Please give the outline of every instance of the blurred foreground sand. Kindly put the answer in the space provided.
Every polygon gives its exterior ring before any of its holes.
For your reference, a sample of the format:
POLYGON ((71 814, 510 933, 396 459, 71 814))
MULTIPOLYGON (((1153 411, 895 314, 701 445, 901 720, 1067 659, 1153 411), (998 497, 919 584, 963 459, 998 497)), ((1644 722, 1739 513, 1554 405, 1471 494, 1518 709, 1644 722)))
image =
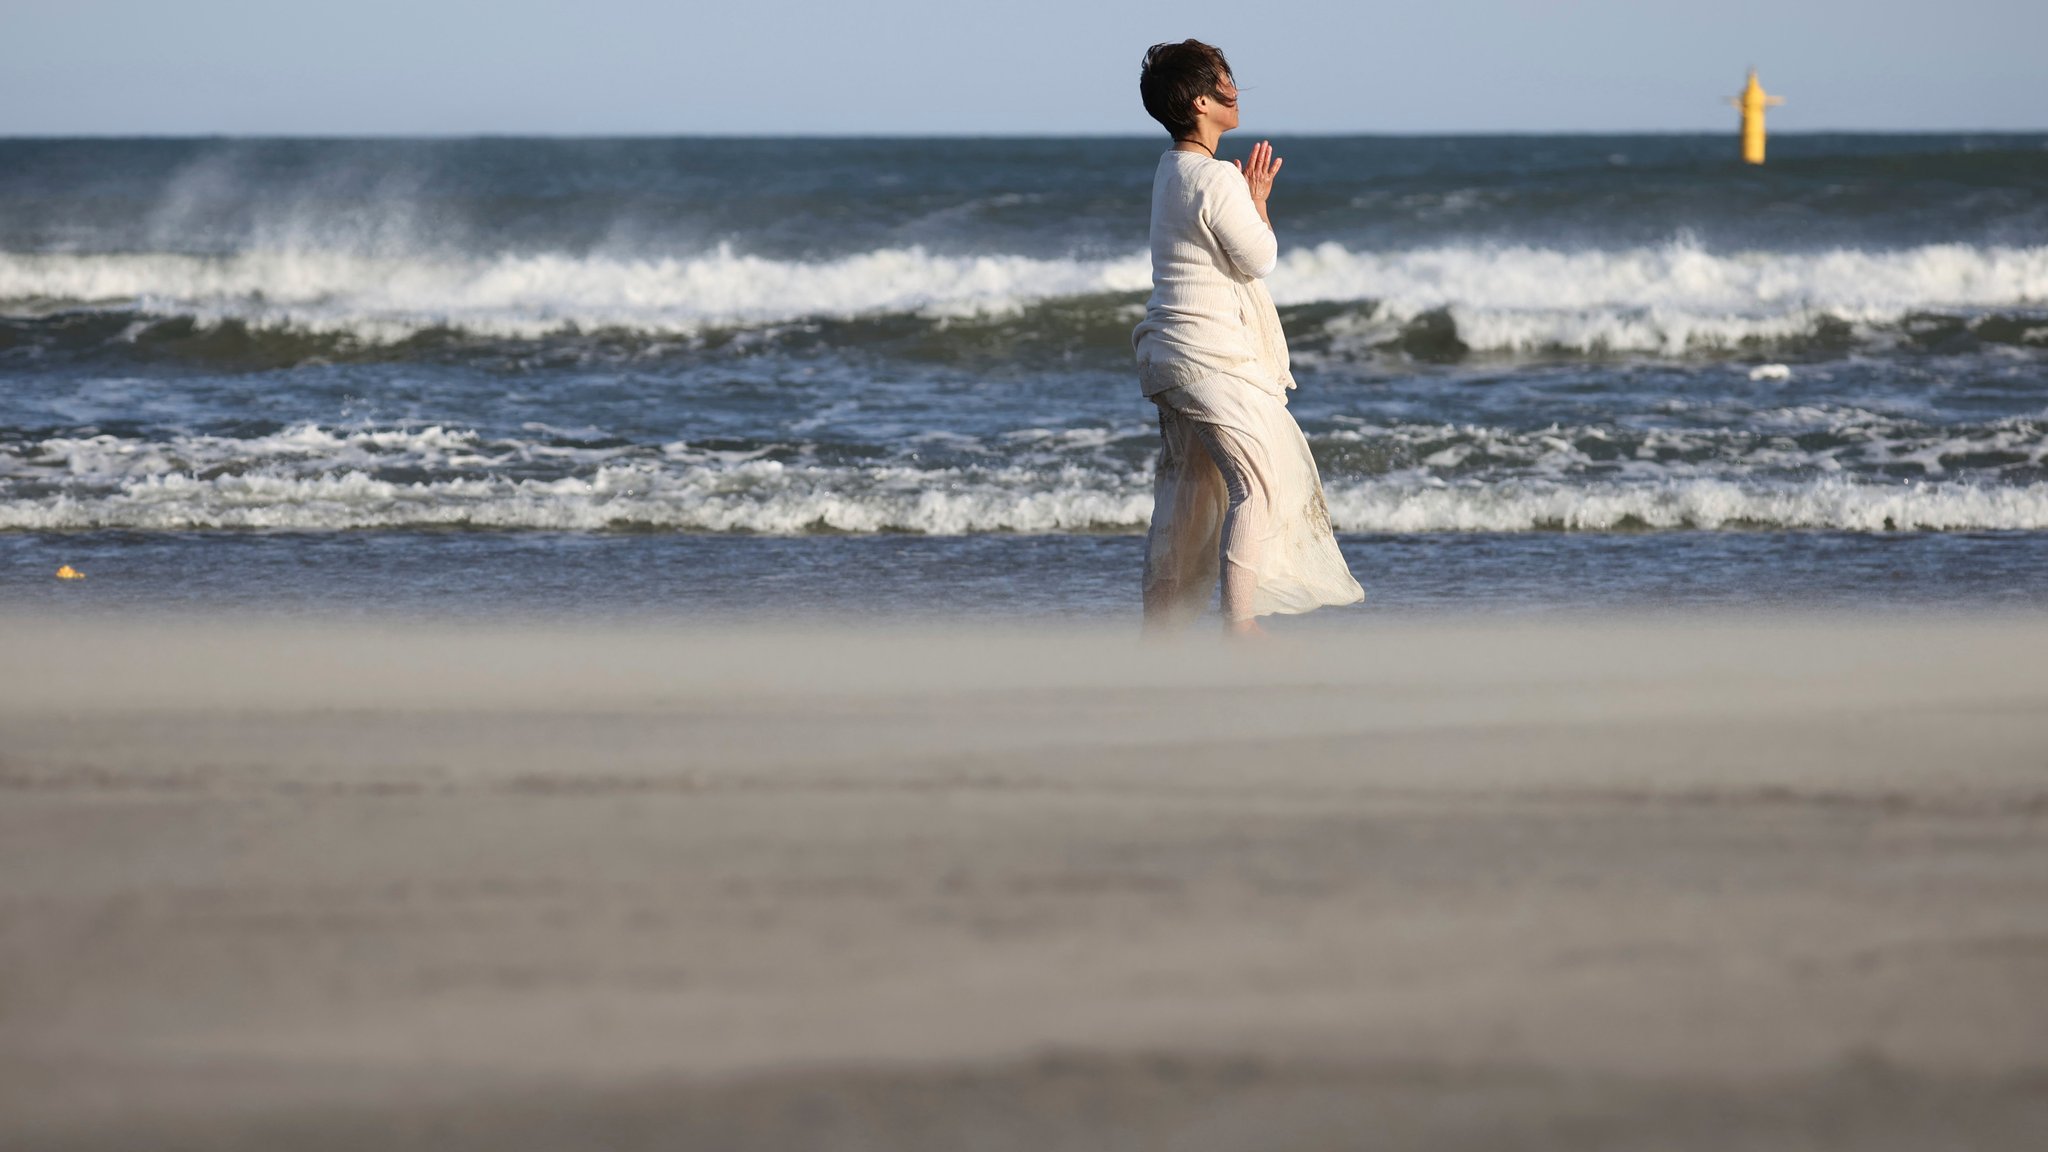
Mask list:
POLYGON ((2048 620, 1690 620, 1410 623, 1287 636, 1262 651, 1025 631, 882 632, 0 620, 0 1145, 13 1149, 1189 1149, 2048 1148, 2048 620))

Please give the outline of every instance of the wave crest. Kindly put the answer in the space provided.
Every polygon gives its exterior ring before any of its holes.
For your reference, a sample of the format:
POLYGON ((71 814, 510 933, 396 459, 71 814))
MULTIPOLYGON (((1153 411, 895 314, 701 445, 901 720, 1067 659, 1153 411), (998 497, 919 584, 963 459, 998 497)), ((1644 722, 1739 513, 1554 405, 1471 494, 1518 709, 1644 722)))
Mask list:
MULTIPOLYGON (((1149 287, 1149 262, 1143 254, 1107 259, 939 255, 913 246, 817 262, 774 260, 721 249, 698 257, 645 260, 609 256, 381 257, 326 250, 251 251, 216 257, 169 254, 0 254, 0 311, 23 317, 70 309, 116 309, 257 330, 329 334, 384 345, 438 330, 520 340, 613 330, 672 338, 725 329, 908 315, 942 324, 965 318, 1004 316, 1047 302, 1108 296, 1104 308, 1125 309, 1149 287)), ((1921 313, 2038 317, 2048 306, 2048 247, 1933 245, 1898 250, 1714 253, 1676 241, 1662 246, 1611 251, 1458 245, 1393 252, 1358 252, 1330 243, 1287 251, 1269 284, 1282 306, 1351 305, 1296 336, 1336 349, 1399 343, 1434 316, 1444 317, 1456 348, 1505 353, 1551 349, 1672 354, 1804 338, 1829 325, 1863 330, 1899 328, 1921 313)), ((2034 324, 2008 334, 2018 343, 2048 343, 2048 325, 2034 324)))
MULTIPOLYGON (((538 530, 648 530, 779 535, 900 532, 945 535, 1142 531, 1152 512, 1149 484, 1050 481, 1042 476, 940 480, 930 475, 892 476, 881 470, 819 475, 768 463, 664 477, 633 469, 607 469, 592 477, 543 481, 493 477, 400 483, 353 471, 315 477, 162 475, 125 482, 117 492, 0 502, 0 530, 124 529, 166 531, 233 529, 317 531, 451 527, 538 530)), ((1337 530, 1353 533, 1774 529, 1820 529, 1857 532, 2048 529, 2048 484, 2003 487, 1956 483, 1876 485, 1836 477, 1795 484, 1747 484, 1711 477, 1650 484, 1508 484, 1432 487, 1368 481, 1328 485, 1328 504, 1337 530)))
MULTIPOLYGON (((1011 455, 991 459, 971 450, 953 464, 908 461, 833 462, 809 446, 769 445, 713 449, 684 444, 585 446, 504 441, 443 427, 337 432, 301 424, 250 440, 196 435, 162 443, 101 435, 46 438, 25 452, 0 452, 0 530, 334 530, 450 527, 541 530, 632 530, 772 534, 905 532, 944 535, 1142 531, 1152 512, 1151 481, 1143 437, 1104 430, 1021 438, 1011 455)), ((1857 531, 2048 530, 2048 480, 1998 483, 1981 474, 1903 480, 1835 472, 1736 475, 1683 458, 1592 470, 1565 433, 1519 436, 1467 435, 1403 470, 1363 475, 1325 469, 1332 520, 1341 531, 1399 533, 1761 528, 1857 531), (1484 473, 1467 472, 1467 450, 1497 458, 1484 473)), ((1420 427, 1411 438, 1418 447, 1437 443, 1420 427)), ((2039 442, 2020 447, 2039 462, 2039 442)))

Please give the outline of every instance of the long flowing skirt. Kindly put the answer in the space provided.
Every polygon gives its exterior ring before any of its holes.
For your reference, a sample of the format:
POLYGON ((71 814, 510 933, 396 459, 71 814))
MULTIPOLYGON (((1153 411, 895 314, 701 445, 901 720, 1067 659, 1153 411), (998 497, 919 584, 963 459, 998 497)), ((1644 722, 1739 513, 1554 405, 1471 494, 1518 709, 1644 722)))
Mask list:
POLYGON ((1338 549, 1311 449, 1281 397, 1224 374, 1155 394, 1163 443, 1155 484, 1155 506, 1148 535, 1143 589, 1149 618, 1182 622, 1204 612, 1220 578, 1222 614, 1228 621, 1358 602, 1365 597, 1338 549))

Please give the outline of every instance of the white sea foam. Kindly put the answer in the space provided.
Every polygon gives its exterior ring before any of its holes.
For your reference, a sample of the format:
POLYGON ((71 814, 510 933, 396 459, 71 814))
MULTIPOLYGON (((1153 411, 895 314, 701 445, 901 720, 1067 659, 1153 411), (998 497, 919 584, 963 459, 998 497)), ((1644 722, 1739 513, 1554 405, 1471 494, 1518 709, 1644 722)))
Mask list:
POLYGON ((1327 496, 1333 521, 1342 531, 1367 532, 1523 531, 1548 529, 1600 531, 1634 527, 1661 529, 1718 529, 1732 526, 1789 529, 1828 529, 1859 532, 1930 530, 2039 530, 2048 527, 2048 484, 1997 486, 1962 483, 1875 484, 1832 476, 1804 482, 1746 483, 1703 476, 1657 483, 1594 483, 1578 485, 1514 482, 1430 487, 1372 483, 1331 486, 1327 496))
MULTIPOLYGON (((219 257, 166 254, 0 254, 0 301, 70 302, 390 340, 439 326, 505 337, 534 337, 564 330, 622 328, 658 334, 693 334, 711 328, 904 313, 942 318, 1002 314, 1040 301, 1100 293, 1138 294, 1149 286, 1149 265, 1143 253, 1112 259, 1044 259, 1013 255, 944 256, 918 248, 886 249, 828 261, 780 261, 721 249, 698 257, 642 260, 609 256, 390 257, 320 249, 261 250, 219 257)), ((1448 311, 1464 344, 1484 350, 1560 348, 1677 352, 1808 334, 1823 316, 1863 327, 1894 325, 1916 310, 2048 310, 2048 247, 1932 245, 1900 250, 1720 253, 1676 243, 1614 251, 1459 245, 1389 252, 1358 252, 1330 243, 1287 251, 1269 284, 1281 304, 1373 301, 1371 312, 1333 321, 1332 335, 1376 342, 1428 312, 1448 311)))
MULTIPOLYGON (((833 484, 736 484, 737 476, 693 477, 649 485, 639 474, 552 481, 460 480, 398 485, 353 472, 316 478, 164 476, 128 484, 117 494, 0 503, 0 529, 174 529, 256 528, 316 531, 443 526, 561 530, 649 527, 683 531, 781 534, 903 531, 944 535, 1141 530, 1151 512, 1150 492, 1145 486, 959 484, 902 486, 874 476, 865 491, 833 484)), ((2001 488, 1956 484, 1877 486, 1836 479, 1784 486, 1746 486, 1723 480, 1697 479, 1660 485, 1412 487, 1377 483, 1332 484, 1328 500, 1336 527, 1349 532, 1433 532, 1717 528, 1736 526, 1858 530, 2048 530, 2048 484, 2001 488)))
POLYGON ((1929 425, 1849 407, 1804 405, 1747 414, 1750 426, 1658 427, 1633 429, 1604 425, 1557 425, 1529 430, 1427 423, 1365 424, 1317 433, 1322 444, 1371 446, 1393 465, 1412 465, 1388 476, 1432 483, 1469 479, 1475 473, 1490 482, 1526 478, 1575 483, 1589 479, 1657 483, 1678 479, 1717 478, 1742 481, 1842 473, 1870 482, 1888 481, 1907 467, 1919 473, 1898 479, 1957 478, 1996 485, 2025 482, 2048 468, 2048 423, 2033 418, 2013 417, 1960 425, 1929 425))
MULTIPOLYGON (((114 486, 0 501, 0 529, 286 529, 310 531, 441 526, 558 530, 642 527, 711 533, 912 532, 944 535, 1142 530, 1151 513, 1151 488, 1144 475, 1026 469, 946 470, 802 467, 758 460, 710 467, 607 466, 587 475, 543 480, 489 476, 400 483, 355 470, 300 476, 254 473, 206 477, 180 471, 135 477, 114 486)), ((1520 478, 1488 482, 1439 483, 1405 476, 1334 481, 1326 486, 1333 521, 1341 531, 1390 533, 1763 527, 1852 530, 2048 530, 2048 484, 1982 485, 1965 482, 1875 483, 1839 476, 1797 481, 1739 481, 1709 476, 1567 482, 1520 478)))
POLYGON ((1710 253, 1691 243, 1676 243, 1619 251, 1450 247, 1390 253, 1356 253, 1331 243, 1287 253, 1271 282, 1280 303, 1370 299, 1381 303, 1370 320, 1388 329, 1433 311, 1447 310, 1464 344, 1488 350, 1555 348, 1674 352, 1810 333, 1821 316, 1863 326, 1891 325, 1918 310, 2048 307, 2048 247, 1933 245, 1894 251, 1837 250, 1813 253, 1710 253))
POLYGON ((721 250, 697 258, 648 260, 550 255, 395 259, 319 250, 254 251, 214 258, 172 254, 40 255, 0 254, 0 300, 58 300, 112 304, 158 313, 354 335, 372 341, 398 339, 432 327, 450 327, 490 336, 535 337, 567 329, 622 328, 662 334, 691 334, 709 327, 759 325, 812 318, 911 313, 942 317, 1002 312, 1039 299, 1143 289, 1149 282, 1149 268, 1141 256, 1119 261, 1047 260, 1005 255, 939 256, 915 248, 884 250, 822 262, 778 261, 721 250))
MULTIPOLYGON (((419 429, 364 429, 336 432, 305 422, 266 436, 244 438, 195 434, 176 435, 162 441, 104 435, 50 437, 36 442, 28 452, 0 450, 0 480, 41 477, 60 469, 63 476, 92 485, 177 474, 298 465, 326 471, 402 463, 416 467, 451 468, 502 466, 550 451, 546 445, 514 442, 488 447, 475 432, 436 425, 419 429)), ((604 459, 605 450, 575 450, 586 459, 604 459)))
POLYGON ((655 471, 643 468, 602 469, 589 477, 537 480, 490 478, 393 483, 359 472, 296 477, 256 474, 199 479, 187 473, 148 476, 120 484, 119 491, 0 502, 0 529, 128 528, 158 530, 249 528, 312 530, 449 526, 567 530, 644 526, 687 531, 782 534, 903 531, 951 535, 1003 532, 1046 533, 1125 529, 1144 523, 1150 512, 1149 485, 997 474, 968 479, 906 469, 798 469, 769 460, 728 467, 655 471))
MULTIPOLYGON (((232 528, 323 530, 449 525, 550 530, 642 526, 684 531, 773 533, 905 531, 931 533, 1138 531, 1151 515, 1150 440, 1145 427, 1021 428, 990 436, 922 437, 898 458, 834 464, 806 441, 710 449, 681 442, 593 447, 446 426, 326 428, 304 423, 252 438, 181 433, 154 439, 97 433, 0 444, 0 530, 114 528, 169 530, 232 528)), ((1515 429, 1419 422, 1318 431, 1332 517, 1343 530, 1401 532, 1761 526, 1855 530, 2048 529, 2048 426, 2028 417, 1934 427, 1851 407, 1805 405, 1759 413, 1757 427, 1628 428, 1594 425, 1515 429)))

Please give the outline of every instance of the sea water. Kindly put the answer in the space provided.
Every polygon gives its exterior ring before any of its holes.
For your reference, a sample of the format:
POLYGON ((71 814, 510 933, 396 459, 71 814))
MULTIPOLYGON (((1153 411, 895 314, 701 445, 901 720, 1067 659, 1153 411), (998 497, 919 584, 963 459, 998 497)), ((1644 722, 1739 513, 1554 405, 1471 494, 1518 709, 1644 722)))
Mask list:
MULTIPOLYGON (((1158 431, 1133 374, 1129 337, 1150 282, 1145 243, 1149 182, 1163 139, 0 140, 0 608, 185 606, 496 613, 1133 615, 1158 431)), ((1333 613, 1715 605, 2048 605, 2048 136, 1778 135, 1767 167, 1739 164, 1732 136, 1277 138, 1286 166, 1271 203, 1283 254, 1270 280, 1295 360, 1293 410, 1315 449, 1342 546, 1369 598, 1333 613)))

